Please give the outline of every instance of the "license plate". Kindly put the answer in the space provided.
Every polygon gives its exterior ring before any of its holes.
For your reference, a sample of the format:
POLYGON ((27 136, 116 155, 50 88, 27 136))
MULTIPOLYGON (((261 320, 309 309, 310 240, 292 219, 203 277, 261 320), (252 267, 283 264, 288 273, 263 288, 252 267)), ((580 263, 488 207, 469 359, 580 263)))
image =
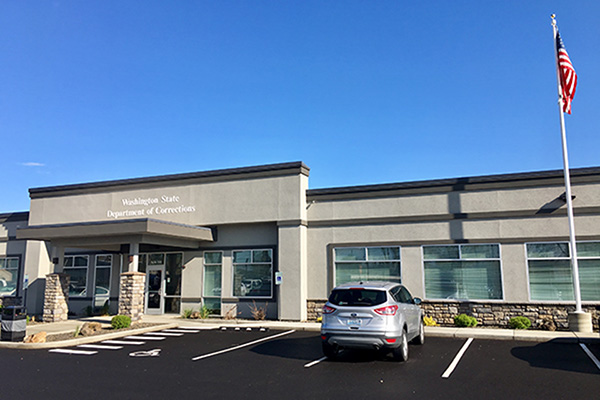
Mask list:
POLYGON ((347 321, 347 325, 350 326, 360 326, 362 324, 362 320, 360 319, 350 319, 347 321))

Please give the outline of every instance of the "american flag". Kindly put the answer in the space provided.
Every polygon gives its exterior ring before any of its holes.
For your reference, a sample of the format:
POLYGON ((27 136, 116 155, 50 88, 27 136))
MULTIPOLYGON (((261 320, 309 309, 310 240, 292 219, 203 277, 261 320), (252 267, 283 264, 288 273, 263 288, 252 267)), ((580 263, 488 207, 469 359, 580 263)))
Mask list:
POLYGON ((571 103, 575 94, 577 82, 577 76, 559 33, 557 30, 556 41, 558 61, 558 69, 560 77, 563 103, 563 111, 571 115, 571 103))

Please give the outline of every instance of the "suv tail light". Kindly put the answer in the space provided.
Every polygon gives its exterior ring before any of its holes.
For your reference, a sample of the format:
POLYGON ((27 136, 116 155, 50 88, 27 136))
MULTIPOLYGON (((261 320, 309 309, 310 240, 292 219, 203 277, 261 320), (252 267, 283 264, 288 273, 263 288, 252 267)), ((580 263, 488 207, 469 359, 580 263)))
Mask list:
POLYGON ((380 308, 375 309, 374 312, 380 315, 387 316, 394 316, 398 310, 398 306, 396 305, 390 305, 392 306, 388 306, 380 308))
POLYGON ((330 314, 337 310, 336 309, 332 307, 325 305, 324 307, 323 305, 322 313, 325 314, 330 314))

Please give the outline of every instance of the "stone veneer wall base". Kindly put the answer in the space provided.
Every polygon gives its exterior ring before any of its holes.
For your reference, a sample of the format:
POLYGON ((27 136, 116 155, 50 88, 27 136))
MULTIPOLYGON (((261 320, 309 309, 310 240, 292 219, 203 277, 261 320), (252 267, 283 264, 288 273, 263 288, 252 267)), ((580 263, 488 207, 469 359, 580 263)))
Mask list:
MULTIPOLYGON (((466 314, 474 317, 478 320, 479 326, 502 328, 508 328, 511 317, 522 316, 528 317, 532 323, 532 329, 557 330, 569 330, 568 314, 575 311, 575 305, 566 305, 542 303, 499 303, 465 302, 454 301, 446 302, 423 301, 421 305, 425 315, 432 318, 441 326, 454 326, 454 317, 460 314, 466 314)), ((321 310, 326 300, 307 300, 308 320, 315 321, 321 314, 321 310)), ((584 312, 590 313, 594 331, 599 331, 600 305, 583 305, 584 312)))
POLYGON ((132 322, 136 322, 140 320, 144 313, 144 298, 145 282, 146 274, 139 272, 126 272, 121 274, 118 314, 120 315, 126 315, 131 318, 132 322))
POLYGON ((68 300, 69 292, 70 276, 63 273, 54 273, 46 275, 44 298, 43 321, 46 322, 58 322, 68 320, 68 300))

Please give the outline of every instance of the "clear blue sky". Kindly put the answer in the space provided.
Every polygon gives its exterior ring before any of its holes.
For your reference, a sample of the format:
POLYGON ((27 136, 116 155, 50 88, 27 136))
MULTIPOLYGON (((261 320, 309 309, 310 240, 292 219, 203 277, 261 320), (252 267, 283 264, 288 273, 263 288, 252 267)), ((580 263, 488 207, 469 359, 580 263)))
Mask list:
POLYGON ((0 213, 29 209, 28 188, 304 160, 311 169, 310 188, 318 188, 557 169, 562 167, 555 66, 550 13, 556 13, 560 31, 579 77, 572 115, 566 115, 571 167, 600 166, 600 1, 580 1, 298 1, 92 1, 1 1, 0 6, 0 136, 2 140, 0 213))

